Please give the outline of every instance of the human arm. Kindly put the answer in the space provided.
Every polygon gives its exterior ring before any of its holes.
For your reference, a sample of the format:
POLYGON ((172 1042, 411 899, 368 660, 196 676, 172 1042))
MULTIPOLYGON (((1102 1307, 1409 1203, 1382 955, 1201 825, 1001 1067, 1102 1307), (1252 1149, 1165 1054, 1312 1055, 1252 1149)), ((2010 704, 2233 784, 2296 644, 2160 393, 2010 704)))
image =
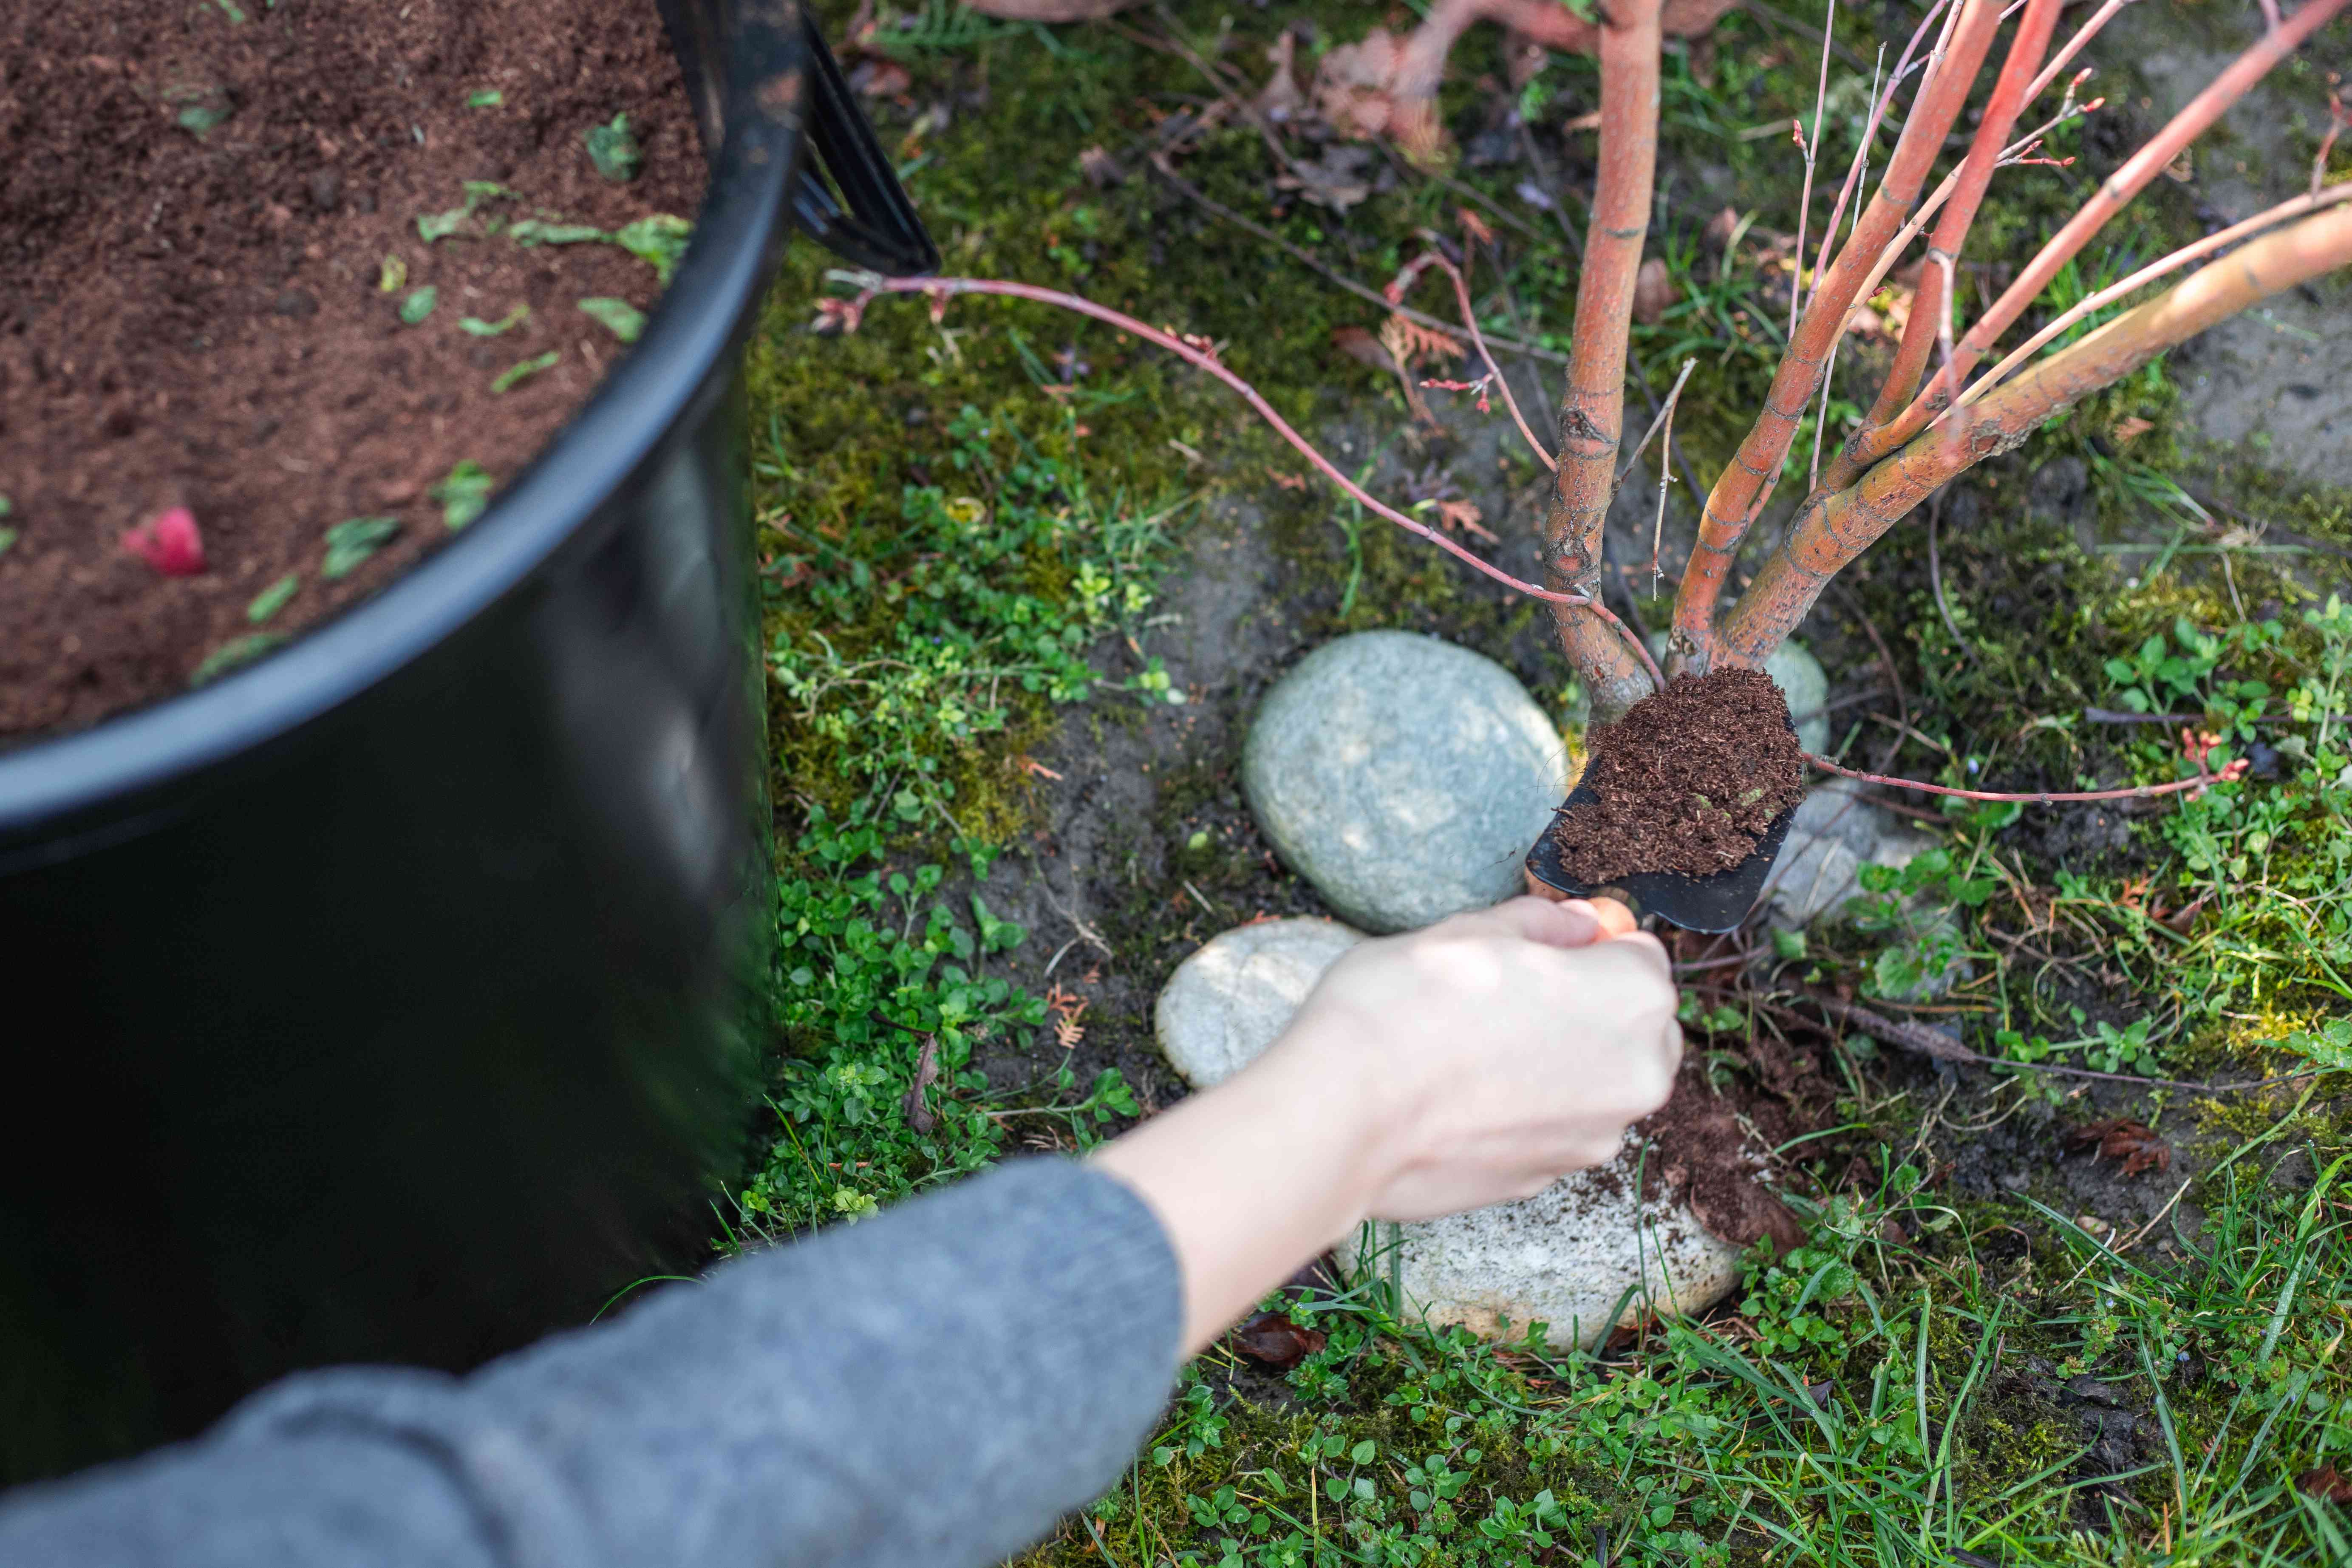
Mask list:
POLYGON ((417 1568, 749 1568, 752 1565, 982 1564, 999 1560, 1109 1484, 1150 1427, 1185 1348, 1195 1348, 1366 1213, 1409 1218, 1520 1195, 1615 1150, 1624 1124, 1662 1100, 1676 1048, 1664 955, 1647 937, 1589 945, 1606 930, 1591 910, 1519 901, 1359 949, 1328 975, 1283 1040, 1253 1068, 1119 1138, 1090 1164, 1024 1161, 868 1221, 738 1260, 697 1284, 664 1289, 610 1324, 550 1340, 461 1379, 404 1369, 351 1369, 297 1377, 262 1394, 199 1443, 0 1500, 0 1561, 12 1568, 291 1568, 345 1563, 417 1568))

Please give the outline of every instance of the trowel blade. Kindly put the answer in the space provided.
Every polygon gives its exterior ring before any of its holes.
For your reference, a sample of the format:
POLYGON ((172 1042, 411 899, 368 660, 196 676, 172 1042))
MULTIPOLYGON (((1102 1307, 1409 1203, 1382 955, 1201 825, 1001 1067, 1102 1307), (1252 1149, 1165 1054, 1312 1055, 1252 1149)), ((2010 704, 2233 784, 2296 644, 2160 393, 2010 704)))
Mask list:
POLYGON ((1578 809, 1597 805, 1598 793, 1581 784, 1568 798, 1526 857, 1526 867, 1538 880, 1573 898, 1612 897, 1629 905, 1636 914, 1654 913, 1677 927, 1705 933, 1727 932, 1738 928, 1754 907, 1787 837, 1795 814, 1793 805, 1775 817, 1752 853, 1738 866, 1703 878, 1664 871, 1631 874, 1601 884, 1585 883, 1569 874, 1561 865, 1558 836, 1562 830, 1573 834, 1578 809))

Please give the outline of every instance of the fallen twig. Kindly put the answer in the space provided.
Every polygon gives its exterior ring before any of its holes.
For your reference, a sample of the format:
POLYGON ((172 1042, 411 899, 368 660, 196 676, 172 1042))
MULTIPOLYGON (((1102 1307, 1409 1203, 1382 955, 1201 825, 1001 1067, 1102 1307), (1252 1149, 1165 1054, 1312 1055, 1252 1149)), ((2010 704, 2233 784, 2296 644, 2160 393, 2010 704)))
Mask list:
POLYGON ((2105 1072, 2053 1063, 2019 1061, 1987 1056, 1970 1049, 1942 1032, 1922 1025, 1895 1020, 1821 991, 1807 989, 1800 994, 1832 1016, 1875 1038, 1931 1058, 1958 1064, 2005 1068, 2147 1088, 2165 1088, 2203 1093, 2239 1092, 2288 1083, 2315 1076, 2325 1069, 2314 1068, 2258 1079, 2217 1084, 2105 1072))

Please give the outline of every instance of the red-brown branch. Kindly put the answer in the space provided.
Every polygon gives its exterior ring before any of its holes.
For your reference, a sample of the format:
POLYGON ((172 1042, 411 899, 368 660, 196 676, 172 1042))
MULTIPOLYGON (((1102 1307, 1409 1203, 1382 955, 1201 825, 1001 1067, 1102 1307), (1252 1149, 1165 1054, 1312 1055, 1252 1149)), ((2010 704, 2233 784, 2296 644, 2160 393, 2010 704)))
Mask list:
POLYGON ((1652 208, 1660 93, 1660 0, 1612 0, 1599 42, 1601 100, 1596 187, 1578 289, 1570 357, 1557 446, 1557 472, 1543 523, 1547 583, 1581 603, 1555 601, 1554 618, 1562 650, 1587 687, 1596 721, 1609 723, 1659 685, 1591 611, 1599 607, 1606 514, 1615 491, 1633 295, 1652 208))
POLYGON ((2151 180, 2245 93, 2286 58, 2304 40, 2352 0, 2307 0, 2297 14, 2249 47, 2121 167, 2043 247, 1956 345, 1950 376, 1939 376, 1895 418, 1852 444, 1851 467, 1856 474, 1917 435, 1952 402, 1953 390, 2067 262, 2151 180))
POLYGON ((1858 782, 1972 801, 1998 803, 2050 804, 2152 798, 2185 792, 2199 792, 2218 783, 2234 782, 2244 776, 2250 765, 2246 759, 2232 760, 2219 774, 2200 770, 2195 777, 2158 785, 2142 785, 2092 792, 1998 792, 1960 789, 1849 769, 1821 756, 1805 752, 1805 762, 1821 771, 1858 782))
MULTIPOLYGON (((2059 13, 2058 0, 2030 0, 1955 184, 1930 237, 1927 259, 1895 360, 1859 435, 1895 418, 1918 389, 1948 314, 1950 266, 1958 260, 2011 132, 2027 100, 2027 90, 2047 48, 2059 13)), ((1832 490, 1843 489, 1860 477, 1861 468, 1848 459, 1854 443, 1850 438, 1832 463, 1822 485, 1832 490)))
POLYGON ((1925 181, 1990 47, 2000 16, 2000 0, 1964 0, 1948 51, 1921 86, 1879 185, 1820 286, 1780 363, 1763 410, 1706 501, 1699 534, 1676 595, 1672 648, 1685 668, 1706 670, 1713 655, 1713 623, 1720 591, 1744 535, 1769 499, 1807 406, 1819 388, 1822 372, 1862 285, 1919 199, 1925 181))
POLYGON ((2352 205, 2334 206, 2264 235, 2041 362, 1974 405, 1965 431, 1928 429, 1873 468, 1853 487, 1811 499, 1717 632, 1718 663, 1759 668, 1802 619, 1828 580, 1935 489, 1978 462, 2021 444, 2035 427, 2083 397, 2115 383, 2165 351, 2269 296, 2352 261, 2352 205))
POLYGON ((855 331, 866 303, 877 294, 925 294, 940 312, 953 295, 976 294, 1021 299, 1064 308, 1099 321, 1171 353, 1232 388, 1282 437, 1338 488, 1376 515, 1431 542, 1510 589, 1555 605, 1582 605, 1616 631, 1627 649, 1661 686, 1664 682, 1647 651, 1629 626, 1599 603, 1518 580, 1436 531, 1379 500, 1358 486, 1284 419, 1252 385, 1204 349, 1118 310, 1058 289, 1005 280, 961 278, 883 278, 867 275, 861 293, 835 313, 847 330, 855 331))

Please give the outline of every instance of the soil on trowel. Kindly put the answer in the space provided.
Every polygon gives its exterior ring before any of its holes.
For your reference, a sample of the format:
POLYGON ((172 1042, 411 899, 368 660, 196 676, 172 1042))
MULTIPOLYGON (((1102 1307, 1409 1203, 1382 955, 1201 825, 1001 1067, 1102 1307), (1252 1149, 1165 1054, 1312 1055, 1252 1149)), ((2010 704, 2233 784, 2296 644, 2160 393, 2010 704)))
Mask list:
POLYGON ((624 351, 629 312, 649 309, 660 287, 655 267, 604 236, 656 214, 690 221, 707 176, 690 106, 652 0, 581 5, 538 0, 339 0, 336 5, 71 0, 22 9, 0 65, 0 741, 71 729, 171 694, 371 594, 446 541, 493 487, 513 480, 624 351), (179 508, 193 517, 140 541, 125 536, 179 508))
POLYGON ((1750 856, 1776 816, 1801 799, 1805 767, 1784 699, 1775 683, 1759 670, 1728 669, 1675 681, 1632 708, 1619 722, 1595 731, 1583 782, 1599 798, 1572 809, 1552 828, 1565 870, 1584 883, 1596 884, 1635 873, 1668 871, 1701 877, 1730 869, 1750 856))

